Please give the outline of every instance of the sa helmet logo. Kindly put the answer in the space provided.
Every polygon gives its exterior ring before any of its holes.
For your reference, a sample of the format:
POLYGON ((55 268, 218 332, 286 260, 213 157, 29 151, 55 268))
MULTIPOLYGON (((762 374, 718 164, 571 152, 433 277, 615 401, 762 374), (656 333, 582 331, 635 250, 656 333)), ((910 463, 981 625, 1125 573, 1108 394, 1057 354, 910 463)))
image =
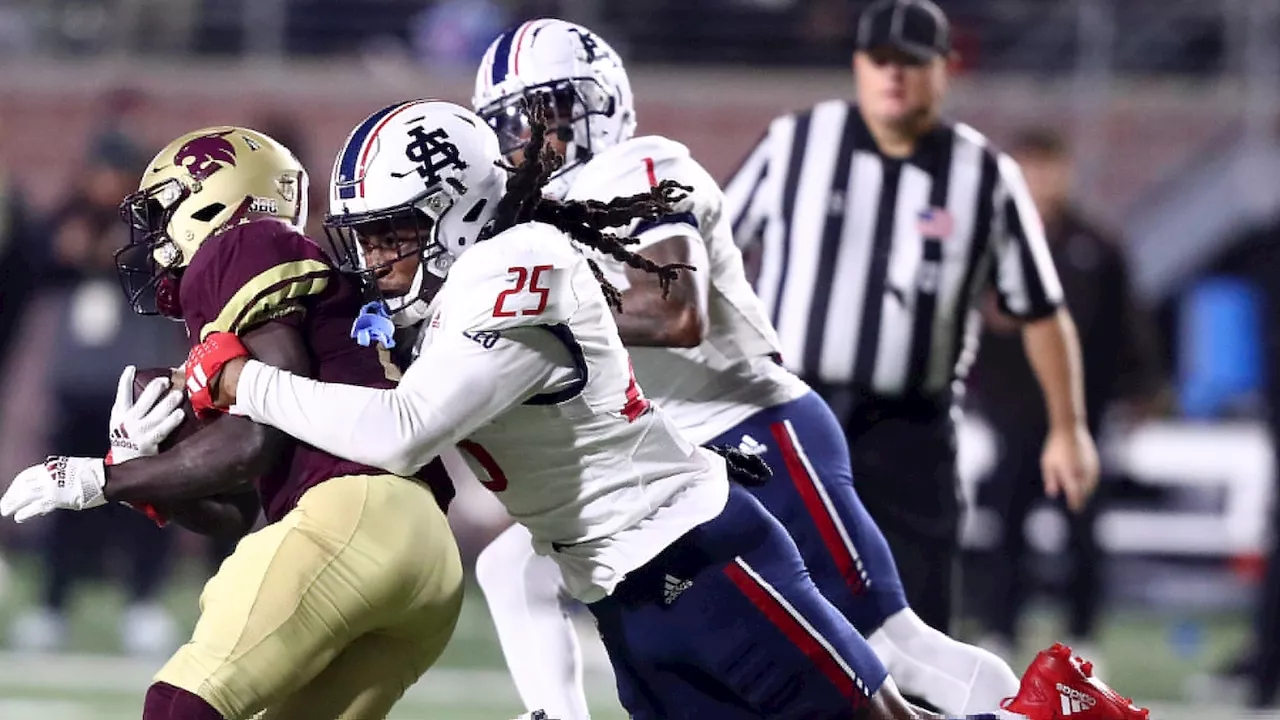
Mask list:
POLYGON ((224 137, 234 131, 229 131, 196 137, 184 144, 176 153, 173 161, 175 165, 186 168, 193 179, 200 181, 206 180, 225 166, 236 166, 236 147, 224 137))
MULTIPOLYGON (((427 186, 434 186, 440 184, 442 180, 440 173, 449 168, 464 170, 469 166, 461 158, 459 148, 451 141, 443 128, 437 128, 429 132, 418 126, 410 129, 409 133, 411 140, 404 150, 406 158, 417 165, 415 170, 427 186)), ((392 173, 393 177, 400 178, 407 176, 408 172, 392 173)))
POLYGON ((598 59, 598 53, 599 45, 591 33, 581 29, 575 28, 569 29, 578 36, 581 43, 586 54, 586 61, 593 62, 598 59))

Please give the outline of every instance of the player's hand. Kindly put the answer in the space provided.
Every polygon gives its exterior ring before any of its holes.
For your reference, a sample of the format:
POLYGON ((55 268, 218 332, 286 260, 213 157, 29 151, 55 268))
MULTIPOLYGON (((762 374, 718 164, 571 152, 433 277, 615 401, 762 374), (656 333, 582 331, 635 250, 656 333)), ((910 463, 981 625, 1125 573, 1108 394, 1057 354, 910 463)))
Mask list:
POLYGON ((19 524, 57 509, 82 510, 104 505, 103 487, 106 481, 103 459, 60 456, 49 456, 44 463, 32 466, 18 474, 0 500, 0 515, 13 518, 19 524))
POLYGON ((758 487, 763 485, 772 477, 772 470, 760 455, 746 453, 732 446, 726 445, 707 445, 706 448, 720 455, 725 460, 728 472, 729 479, 745 487, 758 487))
POLYGON ((131 365, 125 368, 120 377, 115 402, 111 410, 109 434, 110 451, 108 455, 110 465, 123 463, 138 457, 154 455, 159 452, 159 444, 183 422, 183 411, 179 408, 184 398, 180 391, 170 389, 172 384, 168 377, 154 378, 135 401, 133 395, 136 367, 131 365))
POLYGON ((1062 495, 1071 510, 1077 512, 1083 509, 1097 485, 1099 472, 1098 453, 1088 429, 1081 424, 1070 428, 1050 430, 1041 459, 1046 497, 1054 498, 1062 495))
POLYGON ((248 358, 250 354, 236 334, 227 332, 211 333, 202 343, 193 347, 184 366, 187 390, 197 415, 205 415, 215 412, 223 412, 234 403, 234 386, 227 388, 221 377, 222 371, 227 364, 239 358, 248 358))

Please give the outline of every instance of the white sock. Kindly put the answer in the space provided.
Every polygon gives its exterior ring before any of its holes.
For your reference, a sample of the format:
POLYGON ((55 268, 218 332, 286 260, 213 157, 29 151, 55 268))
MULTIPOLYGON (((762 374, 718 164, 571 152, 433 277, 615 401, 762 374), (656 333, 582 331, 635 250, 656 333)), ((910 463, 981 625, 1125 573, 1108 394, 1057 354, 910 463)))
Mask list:
MULTIPOLYGON (((911 609, 907 608, 887 619, 881 627, 867 638, 869 643, 904 693, 921 697, 945 713, 956 715, 1005 712, 998 709, 1003 699, 1016 696, 1020 687, 1019 679, 1005 662, 992 653, 955 640, 924 623, 911 609)), ((1022 719, 1018 714, 1008 717, 1022 719)))
POLYGON ((527 711, 546 710, 549 717, 559 720, 589 720, 582 677, 582 658, 573 625, 566 612, 563 576, 554 561, 533 551, 531 534, 522 526, 514 524, 482 551, 476 562, 477 580, 486 598, 508 668, 527 711))

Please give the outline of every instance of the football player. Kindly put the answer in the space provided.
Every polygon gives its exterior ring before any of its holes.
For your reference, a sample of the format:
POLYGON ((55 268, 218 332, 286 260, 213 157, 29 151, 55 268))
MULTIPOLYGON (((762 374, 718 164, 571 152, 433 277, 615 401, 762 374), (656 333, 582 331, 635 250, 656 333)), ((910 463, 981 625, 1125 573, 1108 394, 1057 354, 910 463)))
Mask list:
POLYGON ((761 469, 736 466, 746 455, 705 451, 682 437, 666 415, 648 403, 632 374, 610 310, 618 310, 619 293, 581 249, 601 250, 657 276, 659 288, 677 279, 677 263, 661 265, 634 255, 604 229, 671 214, 680 186, 667 181, 636 195, 604 201, 554 201, 540 193, 559 156, 544 149, 544 125, 533 121, 521 165, 506 179, 496 134, 468 110, 444 102, 416 101, 383 108, 354 129, 335 164, 329 223, 344 231, 350 262, 376 282, 403 272, 407 258, 417 257, 415 293, 393 304, 426 319, 414 360, 395 389, 380 390, 313 380, 253 359, 232 334, 213 333, 190 355, 186 368, 196 407, 227 407, 340 456, 407 474, 455 443, 481 480, 529 532, 539 553, 553 558, 571 594, 590 608, 617 671, 622 701, 634 719, 787 717, 892 720, 923 717, 903 701, 872 649, 814 586, 790 537, 750 494, 728 479, 757 483, 761 469), (445 278, 438 291, 430 291, 423 272, 445 278), (317 423, 312 418, 326 411, 345 422, 317 423))
MULTIPOLYGON (((156 380, 132 403, 133 370, 120 379, 119 427, 113 428, 112 464, 91 458, 57 457, 20 473, 0 503, 0 511, 21 521, 57 508, 80 510, 115 500, 151 504, 207 529, 237 519, 226 506, 255 493, 238 491, 253 478, 268 525, 243 538, 202 592, 200 618, 190 639, 159 672, 145 697, 145 720, 241 720, 247 718, 381 718, 438 657, 452 633, 461 608, 463 568, 442 508, 453 492, 334 456, 242 417, 222 417, 158 455, 158 442, 175 426, 173 393, 158 402, 166 381, 156 380)), ((183 320, 194 346, 213 333, 230 333, 263 358, 301 375, 389 389, 397 378, 382 352, 350 342, 349 324, 361 305, 359 284, 340 274, 319 247, 299 232, 306 222, 307 176, 293 153, 269 137, 242 127, 217 127, 185 134, 160 151, 121 210, 133 233, 119 258, 126 292, 136 310, 183 320)), ((330 408, 315 408, 311 423, 336 420, 330 408)), ((256 506, 238 518, 245 531, 259 513, 256 506)))
MULTIPOLYGON (((553 198, 600 201, 644 191, 666 178, 692 188, 667 216, 636 220, 626 227, 638 244, 630 247, 656 263, 685 263, 697 269, 672 283, 669 298, 639 271, 609 256, 596 256, 608 279, 621 290, 624 312, 614 315, 621 337, 629 347, 637 379, 689 440, 695 443, 732 446, 760 454, 782 477, 750 490, 789 530, 818 588, 865 636, 901 689, 951 713, 979 712, 1018 694, 1019 680, 1009 666, 990 652, 958 642, 925 624, 909 607, 887 543, 855 494, 848 448, 839 423, 823 400, 778 362, 779 341, 746 278, 719 187, 683 145, 659 136, 635 137, 636 119, 630 83, 620 58, 604 39, 584 27, 556 19, 539 19, 508 30, 490 45, 477 74, 472 106, 497 131, 504 154, 518 160, 530 135, 526 106, 540 97, 556 112, 549 142, 565 160, 544 191, 553 198)), ((563 604, 567 596, 553 561, 535 555, 526 529, 515 524, 479 555, 477 569, 512 675, 527 707, 542 707, 567 720, 587 719, 576 638, 563 604)))

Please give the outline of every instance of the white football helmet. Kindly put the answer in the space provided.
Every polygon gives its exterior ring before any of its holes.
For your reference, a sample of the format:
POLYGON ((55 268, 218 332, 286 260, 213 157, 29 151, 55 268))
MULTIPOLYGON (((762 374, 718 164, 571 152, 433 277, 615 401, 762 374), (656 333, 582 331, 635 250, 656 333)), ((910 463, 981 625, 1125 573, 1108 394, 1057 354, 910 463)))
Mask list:
POLYGON ((330 190, 330 211, 325 220, 326 232, 343 269, 359 273, 369 289, 377 291, 376 275, 388 265, 369 267, 359 243, 360 228, 374 223, 413 228, 419 240, 420 263, 410 291, 400 298, 382 298, 397 325, 409 325, 424 319, 429 298, 424 293, 424 270, 443 279, 454 259, 474 244, 492 217, 504 190, 506 176, 497 138, 484 121, 466 108, 442 101, 418 100, 390 105, 370 115, 351 132, 335 160, 330 190))
POLYGON ((619 56, 602 38, 581 26, 558 19, 540 19, 526 22, 501 34, 488 48, 478 69, 472 105, 497 133, 504 156, 524 146, 529 136, 529 121, 523 100, 538 93, 547 96, 553 115, 551 126, 568 145, 564 164, 551 178, 562 178, 605 149, 631 138, 635 131, 636 118, 630 82, 619 56))

